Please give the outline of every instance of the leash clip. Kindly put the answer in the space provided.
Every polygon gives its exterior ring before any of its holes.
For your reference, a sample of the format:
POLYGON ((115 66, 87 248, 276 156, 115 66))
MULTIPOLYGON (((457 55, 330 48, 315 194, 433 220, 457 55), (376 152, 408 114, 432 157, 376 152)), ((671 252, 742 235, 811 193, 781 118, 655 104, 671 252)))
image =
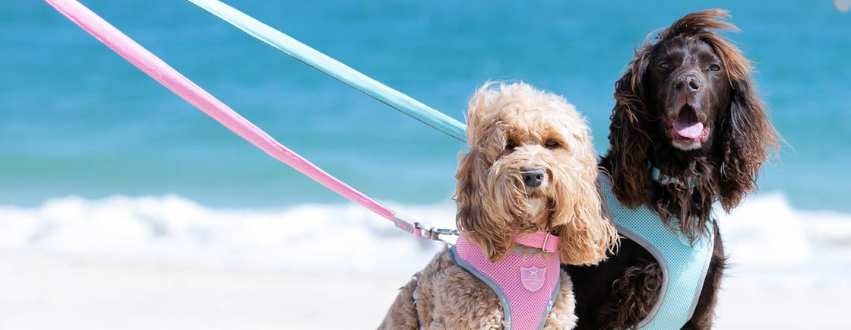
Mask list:
POLYGON ((454 244, 454 243, 443 239, 444 236, 459 236, 457 229, 443 228, 437 228, 418 222, 411 223, 400 218, 397 215, 393 220, 396 227, 401 229, 417 237, 431 240, 440 241, 449 244, 454 244))
POLYGON ((443 239, 442 236, 459 236, 457 229, 441 228, 437 228, 423 224, 418 222, 414 222, 414 227, 420 232, 415 234, 416 236, 427 239, 432 240, 441 241, 445 243, 451 243, 443 239))

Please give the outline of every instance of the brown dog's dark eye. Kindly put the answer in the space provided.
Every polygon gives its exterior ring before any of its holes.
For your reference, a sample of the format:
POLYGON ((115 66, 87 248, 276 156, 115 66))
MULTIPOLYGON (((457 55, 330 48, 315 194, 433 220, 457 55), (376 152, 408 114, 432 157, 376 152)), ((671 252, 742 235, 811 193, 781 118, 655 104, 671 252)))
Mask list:
POLYGON ((659 65, 660 68, 664 69, 668 69, 670 66, 671 65, 666 62, 661 62, 659 65))
POLYGON ((505 149, 508 150, 512 151, 516 148, 517 144, 513 141, 512 140, 508 140, 506 144, 505 149))
POLYGON ((558 142, 552 140, 548 140, 545 144, 546 148, 551 149, 555 149, 561 146, 560 145, 558 142))
POLYGON ((713 64, 709 66, 709 70, 712 71, 720 71, 721 67, 720 66, 716 64, 713 64))

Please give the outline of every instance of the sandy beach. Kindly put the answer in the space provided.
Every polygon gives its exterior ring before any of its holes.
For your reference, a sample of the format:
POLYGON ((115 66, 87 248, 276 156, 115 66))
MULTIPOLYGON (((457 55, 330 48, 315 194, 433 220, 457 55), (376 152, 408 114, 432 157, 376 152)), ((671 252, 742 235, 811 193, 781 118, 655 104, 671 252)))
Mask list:
MULTIPOLYGON (((373 329, 379 324, 398 287, 406 281, 406 276, 387 276, 307 274, 267 270, 239 270, 198 267, 107 263, 103 261, 62 259, 54 257, 11 255, 3 254, 0 260, 0 329, 173 329, 373 329)), ((723 290, 719 303, 717 329, 851 329, 845 315, 851 306, 847 301, 851 290, 741 290, 723 290)))
MULTIPOLYGON (((664 84, 649 76, 641 80, 640 112, 663 114, 675 122, 679 138, 713 136, 676 159, 708 156, 709 163, 729 165, 711 173, 733 178, 731 167, 741 167, 759 183, 728 215, 725 211, 737 197, 727 180, 718 185, 719 201, 713 209, 730 263, 717 302, 715 330, 851 329, 851 92, 851 0, 793 1, 663 1, 652 5, 637 1, 551 1, 222 1, 416 101, 395 106, 341 84, 341 77, 323 74, 273 48, 186 1, 79 0, 89 8, 266 133, 316 166, 385 207, 402 219, 443 228, 457 228, 456 181, 459 154, 470 150, 457 131, 470 113, 469 96, 486 81, 524 82, 566 98, 588 122, 597 154, 604 157, 613 145, 637 142, 611 119, 625 84, 617 82, 640 61, 644 40, 670 45, 657 34, 688 13, 718 7, 732 16, 702 27, 727 39, 737 50, 688 44, 694 52, 669 55, 707 62, 699 69, 656 70, 668 75, 700 72, 696 85, 687 85, 702 101, 675 109, 658 102, 664 84), (769 137, 767 117, 782 137, 781 149, 758 170, 754 165, 769 137), (419 102, 455 120, 436 123, 404 112, 421 109, 419 102), (737 33, 711 27, 737 25, 737 33)), ((272 158, 159 84, 44 2, 4 0, 0 16, 0 253, 0 330, 376 329, 401 286, 441 248, 440 243, 414 238, 394 226, 387 211, 352 203, 279 160, 293 159, 288 151, 272 158)), ((654 137, 660 122, 656 115, 641 130, 654 137)), ((647 162, 663 158, 666 148, 654 148, 645 155, 647 162)), ((688 63, 660 59, 645 68, 688 63)), ((162 81, 168 70, 161 68, 152 75, 162 81)))

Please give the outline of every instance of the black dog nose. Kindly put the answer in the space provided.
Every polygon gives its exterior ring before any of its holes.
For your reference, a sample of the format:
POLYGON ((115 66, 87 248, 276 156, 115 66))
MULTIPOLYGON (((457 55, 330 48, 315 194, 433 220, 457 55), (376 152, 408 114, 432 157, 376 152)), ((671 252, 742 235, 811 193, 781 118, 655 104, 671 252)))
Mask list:
POLYGON ((690 92, 695 92, 699 90, 700 86, 700 81, 695 75, 691 74, 687 74, 681 76, 678 80, 676 86, 677 89, 684 89, 690 92))
POLYGON ((525 169, 521 171, 524 183, 527 187, 531 188, 535 188, 541 185, 544 179, 545 175, 544 170, 535 168, 537 169, 525 169))

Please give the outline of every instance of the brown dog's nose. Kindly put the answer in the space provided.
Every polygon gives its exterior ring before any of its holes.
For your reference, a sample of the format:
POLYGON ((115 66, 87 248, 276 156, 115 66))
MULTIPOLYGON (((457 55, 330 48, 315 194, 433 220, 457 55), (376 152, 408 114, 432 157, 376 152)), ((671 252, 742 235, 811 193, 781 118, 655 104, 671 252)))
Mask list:
POLYGON ((544 171, 539 168, 534 168, 532 169, 523 169, 521 172, 524 184, 530 188, 535 188, 541 185, 544 179, 545 175, 544 171))
POLYGON ((678 80, 675 87, 679 90, 685 89, 687 91, 691 92, 695 92, 699 90, 700 86, 700 82, 698 78, 693 74, 686 74, 681 76, 678 80))

